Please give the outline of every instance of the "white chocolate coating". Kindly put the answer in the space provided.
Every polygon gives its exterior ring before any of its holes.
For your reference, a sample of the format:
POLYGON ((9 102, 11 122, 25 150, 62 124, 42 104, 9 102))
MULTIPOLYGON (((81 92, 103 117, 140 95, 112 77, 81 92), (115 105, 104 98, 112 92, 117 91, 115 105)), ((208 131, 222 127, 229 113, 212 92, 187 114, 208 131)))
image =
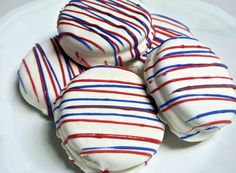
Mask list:
POLYGON ((18 73, 19 81, 19 85, 20 91, 23 97, 27 102, 41 111, 46 115, 50 115, 52 110, 52 105, 55 100, 60 94, 66 85, 76 76, 83 72, 84 68, 76 64, 72 61, 64 54, 62 53, 61 49, 58 44, 56 38, 51 38, 40 44, 36 44, 36 45, 26 56, 23 60, 18 73))
POLYGON ((111 173, 137 173, 157 151, 162 141, 164 133, 164 125, 157 117, 157 111, 153 105, 155 105, 147 94, 143 81, 141 78, 132 72, 116 67, 106 66, 99 66, 90 69, 73 79, 57 102, 54 112, 54 118, 58 136, 63 141, 63 145, 70 159, 86 173, 90 173, 107 171, 111 173))
POLYGON ((89 67, 99 65, 120 65, 133 59, 140 59, 141 55, 149 48, 151 47, 151 42, 155 36, 152 26, 151 17, 148 11, 143 7, 143 3, 138 0, 121 0, 117 1, 113 0, 99 0, 95 1, 87 0, 81 0, 79 1, 70 1, 62 11, 59 16, 58 23, 59 41, 65 52, 72 58, 81 65, 89 67))
POLYGON ((183 38, 172 38, 162 44, 159 49, 155 50, 146 61, 145 68, 145 78, 150 94, 154 97, 159 108, 163 115, 161 117, 170 127, 172 131, 181 139, 191 142, 201 141, 207 139, 224 126, 230 124, 235 117, 236 111, 236 99, 235 86, 232 79, 228 73, 227 68, 209 48, 194 39, 181 37, 183 38))

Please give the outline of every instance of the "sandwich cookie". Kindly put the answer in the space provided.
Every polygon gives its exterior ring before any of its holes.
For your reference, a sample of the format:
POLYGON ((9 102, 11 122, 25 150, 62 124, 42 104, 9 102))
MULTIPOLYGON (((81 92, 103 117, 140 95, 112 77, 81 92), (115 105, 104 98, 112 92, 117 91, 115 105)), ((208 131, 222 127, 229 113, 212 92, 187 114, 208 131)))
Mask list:
POLYGON ((99 0, 95 1, 87 0, 71 0, 61 12, 58 19, 59 43, 67 54, 73 59, 81 65, 89 67, 99 65, 114 65, 118 66, 133 59, 140 59, 141 55, 150 47, 155 34, 152 25, 152 21, 150 13, 146 9, 141 1, 137 0, 99 0))
POLYGON ((228 73, 227 68, 214 53, 212 50, 195 39, 186 37, 176 37, 168 40, 161 45, 160 48, 152 52, 145 65, 144 74, 149 92, 155 100, 162 114, 161 118, 170 126, 172 132, 174 132, 180 139, 191 142, 206 140, 214 134, 220 129, 226 125, 231 124, 236 115, 236 99, 235 86, 232 79, 228 73))
POLYGON ((42 44, 37 44, 26 56, 23 60, 18 73, 19 81, 19 85, 20 91, 24 99, 30 104, 40 110, 43 114, 48 115, 52 115, 52 105, 55 100, 60 94, 66 85, 76 76, 80 74, 84 71, 84 67, 77 65, 64 54, 59 45, 56 37, 44 41, 42 44))
POLYGON ((157 111, 155 105, 146 92, 146 89, 142 79, 134 73, 119 67, 105 66, 97 66, 86 71, 72 80, 71 82, 58 99, 54 111, 54 119, 58 137, 63 141, 62 144, 70 159, 86 173, 104 172, 117 173, 136 173, 156 154, 163 138, 164 132, 164 125, 157 116, 157 111))

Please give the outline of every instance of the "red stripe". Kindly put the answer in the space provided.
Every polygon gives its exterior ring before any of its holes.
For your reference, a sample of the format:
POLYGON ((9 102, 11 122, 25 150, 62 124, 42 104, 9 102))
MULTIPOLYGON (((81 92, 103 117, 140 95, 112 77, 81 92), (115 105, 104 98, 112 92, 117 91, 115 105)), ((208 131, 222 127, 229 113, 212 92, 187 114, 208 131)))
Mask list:
POLYGON ((83 40, 87 41, 87 42, 92 44, 99 49, 105 54, 105 50, 99 45, 97 43, 90 40, 86 38, 79 36, 76 35, 72 33, 68 32, 64 32, 63 34, 62 32, 59 38, 60 39, 64 37, 66 35, 71 35, 75 37, 77 37, 83 40))
POLYGON ((73 89, 69 89, 65 90, 65 91, 62 95, 58 97, 56 101, 63 97, 64 95, 65 94, 69 92, 86 92, 101 93, 115 94, 122 95, 127 95, 131 96, 140 97, 149 98, 149 96, 145 95, 132 93, 122 92, 117 91, 103 90, 87 89, 71 88, 73 89))
POLYGON ((160 127, 156 126, 149 125, 136 123, 121 122, 117 121, 103 120, 87 119, 67 119, 63 121, 58 125, 57 130, 61 128, 64 124, 69 123, 82 122, 97 123, 113 124, 123 125, 136 126, 144 128, 142 127, 144 127, 156 129, 163 131, 164 131, 164 129, 160 127))
POLYGON ((39 99, 36 86, 33 79, 31 75, 31 73, 27 64, 25 60, 26 59, 23 59, 23 63, 25 67, 27 73, 30 79, 31 84, 34 92, 37 98, 38 103, 39 101, 39 99))
POLYGON ((190 31, 184 27, 178 25, 170 22, 168 21, 163 20, 152 16, 152 19, 158 21, 157 23, 161 22, 169 24, 178 28, 186 31, 190 33, 190 31))
POLYGON ((90 63, 83 58, 81 60, 82 62, 86 67, 91 68, 92 66, 90 63))
POLYGON ((180 34, 176 34, 172 33, 169 32, 169 34, 165 32, 167 32, 167 30, 165 30, 162 28, 155 26, 154 27, 154 28, 156 32, 156 36, 158 36, 158 34, 161 34, 169 38, 176 37, 176 36, 180 36, 180 34))
POLYGON ((173 104, 172 104, 161 111, 164 112, 172 108, 177 105, 188 102, 199 101, 206 101, 204 100, 208 101, 212 101, 210 100, 215 101, 223 101, 236 102, 236 100, 223 98, 216 98, 213 97, 209 98, 199 98, 187 99, 176 102, 173 104))
POLYGON ((55 40, 51 38, 51 42, 53 46, 56 53, 57 57, 60 67, 61 70, 60 70, 62 74, 63 84, 64 88, 65 87, 67 83, 66 80, 64 69, 63 64, 62 66, 62 61, 60 56, 61 54, 57 44, 56 44, 55 40))
POLYGON ((153 40, 152 43, 154 46, 159 46, 161 42, 162 41, 157 40, 153 40))
POLYGON ((162 142, 160 140, 152 138, 136 136, 127 135, 115 134, 109 134, 93 133, 80 133, 76 134, 73 134, 68 136, 66 140, 62 143, 65 145, 68 144, 69 141, 74 139, 81 138, 88 138, 105 139, 114 139, 127 140, 138 141, 150 143, 156 144, 160 145, 162 142))
POLYGON ((178 89, 172 93, 174 93, 188 90, 198 89, 213 88, 229 88, 236 89, 236 86, 235 85, 221 84, 214 84, 210 85, 204 85, 190 86, 179 89, 178 89))
POLYGON ((205 46, 197 45, 180 45, 178 46, 172 46, 164 49, 160 51, 159 51, 157 55, 158 55, 163 52, 168 50, 179 49, 193 48, 196 49, 194 48, 199 49, 206 49, 210 51, 211 49, 205 46))
POLYGON ((44 64, 48 73, 51 83, 53 87, 54 92, 57 98, 59 96, 55 83, 52 75, 48 65, 43 54, 42 50, 38 48, 40 47, 36 46, 38 49, 42 58, 44 64))
POLYGON ((195 129, 197 128, 209 126, 221 124, 230 124, 233 122, 229 120, 221 120, 219 121, 215 121, 211 122, 198 126, 193 127, 189 132, 190 132, 195 129))
POLYGON ((75 83, 79 82, 77 83, 86 82, 96 82, 100 83, 98 82, 113 83, 124 84, 131 85, 132 85, 144 87, 146 86, 143 84, 136 83, 130 82, 121 81, 117 80, 110 80, 96 79, 78 79, 80 80, 75 80, 71 81, 71 84, 75 83))
POLYGON ((91 150, 93 151, 88 151, 80 152, 80 155, 84 155, 95 154, 105 154, 103 153, 110 154, 116 154, 114 153, 121 154, 129 154, 140 155, 150 157, 152 157, 152 154, 148 153, 135 151, 119 150, 91 150))
POLYGON ((229 77, 215 76, 203 76, 201 77, 192 77, 178 78, 170 80, 158 86, 158 87, 151 91, 152 94, 159 90, 163 87, 169 84, 181 81, 194 80, 202 79, 206 80, 211 79, 222 79, 233 80, 233 79, 229 77))
POLYGON ((71 61, 68 61, 68 65, 70 70, 72 73, 73 77, 75 77, 76 76, 72 66, 70 62, 71 61))
POLYGON ((121 56, 118 57, 120 64, 120 66, 123 67, 125 66, 123 60, 121 56))
POLYGON ((221 65, 224 65, 220 63, 211 63, 209 64, 195 64, 187 66, 173 68, 169 70, 163 72, 157 76, 155 77, 158 78, 161 76, 171 72, 182 70, 190 69, 194 68, 213 67, 221 65))
POLYGON ((184 54, 186 55, 178 55, 166 56, 162 58, 158 58, 158 60, 152 65, 148 67, 143 71, 146 72, 152 68, 153 68, 160 62, 167 59, 180 58, 196 57, 200 57, 201 59, 201 57, 210 58, 219 59, 219 58, 213 55, 209 55, 193 54, 188 54, 190 55, 184 54))
POLYGON ((66 109, 80 109, 93 108, 91 109, 95 108, 99 108, 104 109, 102 108, 109 109, 117 109, 131 111, 145 112, 147 113, 156 114, 156 111, 146 110, 142 110, 137 108, 127 107, 128 108, 124 107, 125 108, 121 107, 118 107, 110 105, 85 105, 81 106, 77 105, 78 106, 70 106, 63 108, 66 109))

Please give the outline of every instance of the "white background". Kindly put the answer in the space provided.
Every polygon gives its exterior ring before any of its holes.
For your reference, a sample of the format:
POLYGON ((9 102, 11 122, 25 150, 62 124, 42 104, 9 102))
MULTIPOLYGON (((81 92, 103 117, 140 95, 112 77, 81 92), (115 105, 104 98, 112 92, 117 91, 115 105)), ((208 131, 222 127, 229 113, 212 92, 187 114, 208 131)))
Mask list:
MULTIPOLYGON (((235 17, 236 17, 236 1, 234 0, 195 0, 197 1, 201 1, 209 3, 217 6, 221 8, 229 13, 235 17)), ((6 13, 10 10, 15 8, 26 3, 34 1, 40 1, 38 0, 0 0, 0 16, 4 15, 6 13)), ((49 1, 47 0, 39 0, 42 1, 49 1)))
MULTIPOLYGON (((0 72, 1 77, 0 96, 0 159, 0 173, 81 173, 78 168, 68 162, 68 158, 61 146, 59 139, 55 136, 55 131, 50 128, 51 122, 45 118, 40 117, 41 114, 25 104, 19 94, 16 77, 16 72, 22 59, 35 42, 39 42, 49 38, 56 33, 56 29, 55 25, 59 10, 67 0, 33 0, 38 2, 30 4, 16 10, 1 19, 1 14, 5 14, 8 10, 30 1, 28 0, 0 0, 0 72)), ((236 140, 236 122, 231 125, 223 129, 210 140, 198 144, 179 141, 174 135, 169 132, 165 134, 164 142, 159 151, 157 157, 152 159, 148 166, 141 173, 218 173, 236 173, 236 166, 235 162, 236 150, 235 144, 236 140)), ((196 37, 214 50, 229 68, 232 75, 236 80, 236 63, 235 59, 236 31, 236 20, 217 8, 202 3, 198 0, 144 0, 150 8, 156 9, 158 3, 158 13, 173 17, 179 20, 190 27, 196 37)), ((215 0, 202 0, 216 4, 232 15, 236 18, 236 9, 234 13, 236 5, 236 1, 228 0, 223 1, 215 0)))

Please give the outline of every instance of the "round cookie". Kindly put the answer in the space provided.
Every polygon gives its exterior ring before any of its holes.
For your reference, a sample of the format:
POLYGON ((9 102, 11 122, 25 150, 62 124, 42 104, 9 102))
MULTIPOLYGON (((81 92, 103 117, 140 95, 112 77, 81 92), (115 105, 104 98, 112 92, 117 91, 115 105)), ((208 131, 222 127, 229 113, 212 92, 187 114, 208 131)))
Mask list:
POLYGON ((81 0, 77 1, 70 1, 61 12, 58 19, 59 43, 67 54, 73 59, 81 65, 89 67, 99 65, 120 65, 133 59, 140 59, 141 55, 150 47, 155 34, 152 25, 152 20, 150 15, 143 5, 142 1, 136 0, 121 0, 117 1, 113 0, 99 0, 95 1, 85 0, 81 0))
POLYGON ((58 44, 58 41, 56 37, 49 39, 42 43, 37 45, 29 52, 23 60, 18 72, 19 84, 20 91, 24 99, 30 104, 40 110, 43 114, 48 115, 52 115, 52 105, 55 100, 60 94, 66 85, 76 76, 80 74, 84 71, 84 68, 76 64, 67 57, 63 52, 58 44))
POLYGON ((202 44, 195 39, 186 37, 176 37, 168 40, 161 45, 160 48, 152 52, 145 65, 145 78, 150 94, 154 97, 159 108, 162 113, 161 118, 169 125, 171 129, 180 139, 191 142, 201 141, 209 138, 224 126, 232 123, 236 113, 236 95, 235 91, 236 87, 233 83, 233 79, 228 74, 227 68, 214 53, 211 49, 202 44))
POLYGON ((104 66, 99 66, 90 69, 73 79, 61 96, 57 101, 56 107, 54 109, 54 118, 58 136, 63 142, 62 144, 70 158, 77 165, 86 173, 102 172, 119 173, 136 173, 155 155, 162 141, 164 133, 164 125, 157 117, 157 111, 152 101, 146 92, 145 86, 142 79, 134 73, 118 67, 104 66))

